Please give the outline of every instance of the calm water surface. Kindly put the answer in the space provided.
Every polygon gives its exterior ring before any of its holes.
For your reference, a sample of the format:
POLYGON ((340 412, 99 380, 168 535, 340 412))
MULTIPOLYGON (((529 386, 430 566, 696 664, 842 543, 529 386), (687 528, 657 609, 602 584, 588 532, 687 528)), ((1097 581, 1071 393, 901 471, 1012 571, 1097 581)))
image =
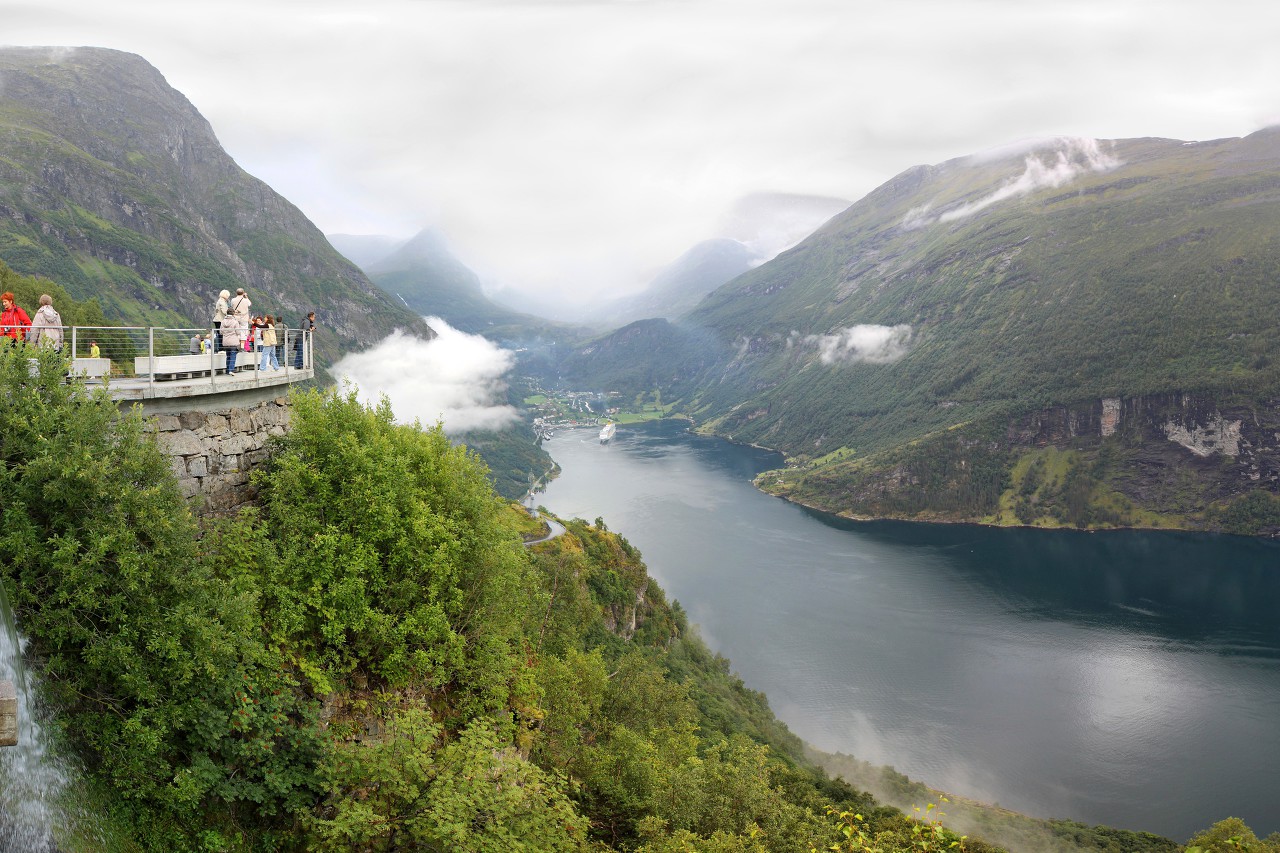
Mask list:
POLYGON ((537 501, 562 517, 600 518, 640 549, 650 570, 751 688, 764 691, 778 715, 800 736, 818 747, 890 765, 928 784, 1042 817, 1062 817, 1165 834, 1179 841, 1229 815, 1242 817, 1260 836, 1280 829, 1280 545, 1246 538, 1123 531, 1095 534, 884 522, 853 523, 811 512, 760 493, 749 483, 754 474, 780 464, 775 454, 688 434, 675 423, 620 428, 612 445, 600 446, 594 430, 560 432, 544 446, 564 470, 537 501))

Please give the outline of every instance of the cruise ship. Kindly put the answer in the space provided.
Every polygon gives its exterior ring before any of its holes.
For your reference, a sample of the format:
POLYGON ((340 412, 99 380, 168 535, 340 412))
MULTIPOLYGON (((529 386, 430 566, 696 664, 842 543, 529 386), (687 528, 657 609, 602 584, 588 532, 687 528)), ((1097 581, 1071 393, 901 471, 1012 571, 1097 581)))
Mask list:
POLYGON ((603 426, 599 434, 600 444, 607 444, 614 436, 616 429, 616 423, 610 422, 603 426))

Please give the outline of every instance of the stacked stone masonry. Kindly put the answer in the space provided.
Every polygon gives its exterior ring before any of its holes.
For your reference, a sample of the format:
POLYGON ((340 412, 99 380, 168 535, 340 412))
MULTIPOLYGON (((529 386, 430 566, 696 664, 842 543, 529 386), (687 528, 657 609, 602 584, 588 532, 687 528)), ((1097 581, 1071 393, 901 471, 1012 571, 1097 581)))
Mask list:
POLYGON ((224 410, 183 412, 175 415, 165 414, 148 418, 151 429, 156 433, 160 448, 170 457, 183 494, 193 501, 199 513, 214 515, 228 514, 253 500, 254 492, 250 484, 251 471, 268 458, 268 439, 285 434, 291 414, 286 397, 279 397, 247 408, 233 407, 224 410))

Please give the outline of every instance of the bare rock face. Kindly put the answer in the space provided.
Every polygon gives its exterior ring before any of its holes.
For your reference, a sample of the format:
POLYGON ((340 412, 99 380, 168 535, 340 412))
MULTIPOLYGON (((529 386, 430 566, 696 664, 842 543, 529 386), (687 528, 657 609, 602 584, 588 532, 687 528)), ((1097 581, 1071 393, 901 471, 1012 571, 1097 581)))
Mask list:
POLYGON ((1102 408, 1102 415, 1100 427, 1101 437, 1105 438, 1115 433, 1120 424, 1122 407, 1120 398, 1105 398, 1101 400, 1102 408))
POLYGON ((1241 431, 1243 422, 1239 420, 1227 421, 1220 414, 1216 413, 1204 426, 1193 421, 1189 425, 1173 421, 1167 421, 1163 426, 1164 434, 1169 440, 1181 445, 1199 457, 1205 457, 1216 454, 1232 457, 1240 456, 1241 431))

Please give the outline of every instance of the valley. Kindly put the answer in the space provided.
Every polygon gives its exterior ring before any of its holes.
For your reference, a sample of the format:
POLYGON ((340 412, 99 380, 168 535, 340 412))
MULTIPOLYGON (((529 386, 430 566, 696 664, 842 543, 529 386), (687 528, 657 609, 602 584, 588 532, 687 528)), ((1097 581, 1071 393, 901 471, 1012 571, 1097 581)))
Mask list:
POLYGON ((1052 138, 906 169, 860 198, 766 193, 739 236, 698 234, 639 291, 615 300, 609 273, 592 282, 593 305, 557 305, 557 320, 507 305, 434 227, 406 239, 322 233, 300 209, 235 163, 198 110, 142 57, 107 49, 0 48, 0 281, 28 306, 48 290, 71 323, 203 327, 218 289, 240 287, 291 314, 317 310, 316 386, 290 396, 291 425, 255 460, 243 512, 217 519, 183 496, 143 419, 69 381, 53 355, 33 369, 21 342, 1 347, 0 582, 17 619, 3 650, 6 680, 29 664, 57 721, 58 746, 81 765, 68 795, 96 808, 38 836, 66 851, 396 849, 530 849, 768 853, 840 848, 868 826, 886 849, 941 849, 1157 852, 1278 844, 1219 823, 1222 843, 1196 835, 1235 813, 1261 834, 1276 832, 1275 797, 1280 510, 1280 128, 1214 140, 1052 138), (1036 840, 971 816, 974 834, 911 817, 909 798, 932 791, 903 777, 1033 816, 1036 840), (565 532, 539 543, 525 499, 544 503, 565 532), (344 384, 346 359, 361 359, 370 388, 344 384))

